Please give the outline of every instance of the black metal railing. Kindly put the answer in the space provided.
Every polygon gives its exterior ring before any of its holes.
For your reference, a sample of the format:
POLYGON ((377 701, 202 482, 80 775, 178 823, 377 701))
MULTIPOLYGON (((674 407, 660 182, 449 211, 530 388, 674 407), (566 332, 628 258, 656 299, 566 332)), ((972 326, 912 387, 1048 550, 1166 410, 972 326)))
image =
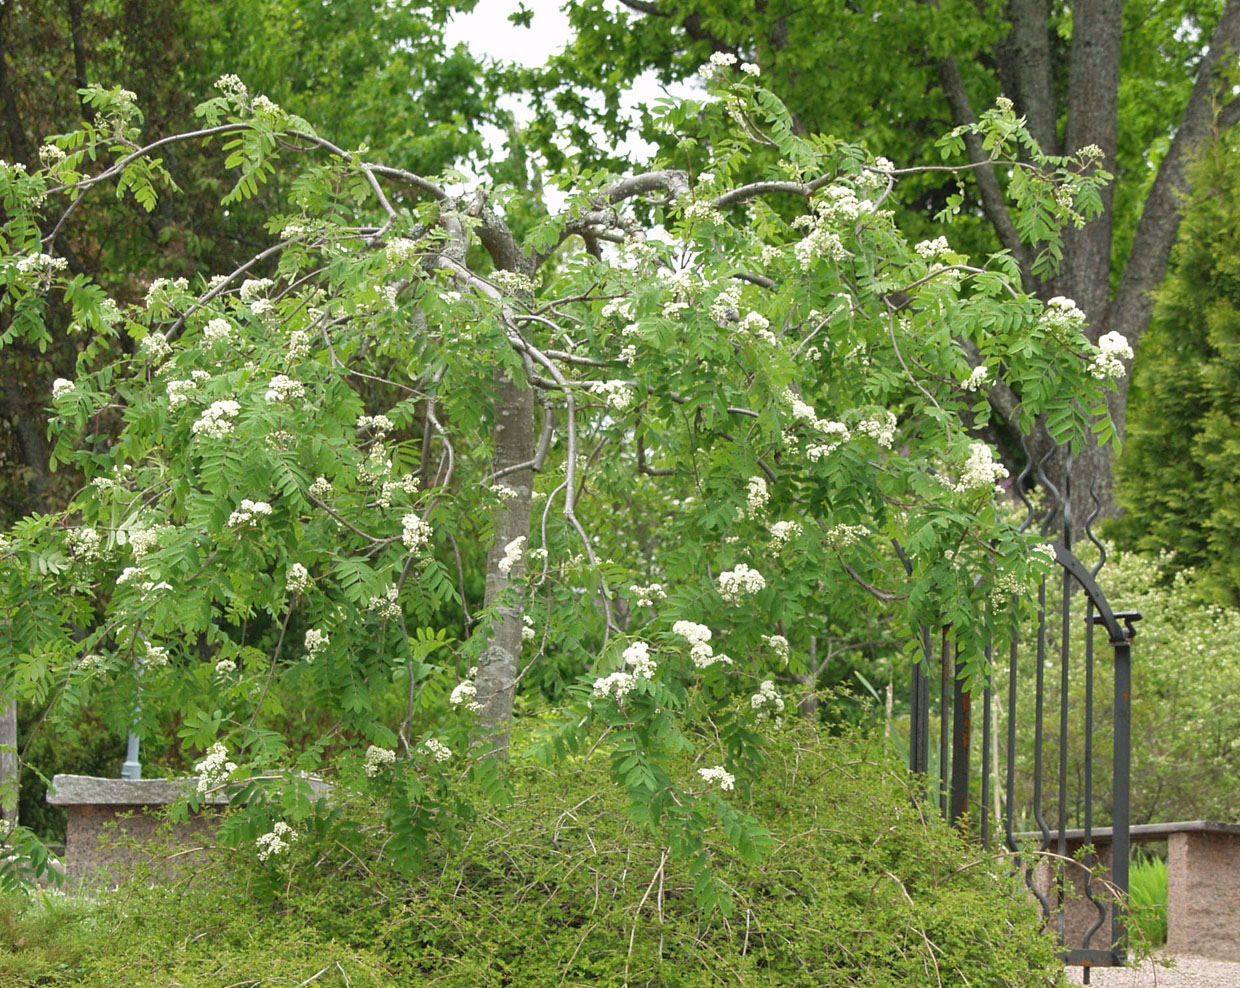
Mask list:
POLYGON ((1092 510, 1082 530, 1098 558, 1090 569, 1073 553, 1072 456, 1054 448, 1037 462, 1030 456, 1015 485, 1028 514, 1021 528, 1027 530, 1041 513, 1041 533, 1053 547, 1059 580, 1042 579, 1035 614, 1022 625, 1018 600, 1009 601, 1010 633, 1006 670, 995 659, 993 636, 985 643, 987 677, 979 684, 969 684, 961 677, 966 664, 949 628, 920 628, 921 660, 913 666, 911 689, 909 763, 912 772, 927 779, 928 796, 954 825, 968 827, 988 849, 995 844, 994 831, 1001 828, 1001 843, 1060 941, 1066 964, 1089 967, 1123 965, 1127 953, 1123 914, 1128 889, 1130 773, 1131 647, 1139 612, 1113 612, 1097 581, 1107 553, 1091 529, 1100 504, 1091 490, 1092 510), (1100 793, 1094 777, 1106 769, 1096 758, 1098 664, 1095 660, 1095 628, 1103 628, 1114 659, 1109 669, 1113 687, 1109 711, 1111 759, 1109 778, 1100 793), (972 772, 974 692, 980 684, 983 705, 980 772, 972 772), (932 679, 937 679, 938 743, 937 764, 931 772, 932 679), (1037 513, 1025 494, 1033 477, 1049 501, 1037 513), (1000 734, 994 707, 1006 677, 1006 731, 1000 734), (1052 483, 1045 467, 1057 455, 1059 485, 1052 483), (1078 725, 1083 725, 1078 762, 1073 756, 1078 725), (1101 809, 1110 827, 1095 827, 1101 809), (1033 702, 1032 725, 1023 711, 1033 702), (1072 692, 1083 674, 1083 694, 1072 692), (1002 737, 1003 759, 993 757, 1002 737), (1082 619, 1074 635, 1073 613, 1082 619))

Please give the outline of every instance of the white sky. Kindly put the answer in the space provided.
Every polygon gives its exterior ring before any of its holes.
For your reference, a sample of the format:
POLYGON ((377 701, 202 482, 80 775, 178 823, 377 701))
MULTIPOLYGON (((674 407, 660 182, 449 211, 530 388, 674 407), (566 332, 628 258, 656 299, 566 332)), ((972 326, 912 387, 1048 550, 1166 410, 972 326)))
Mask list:
MULTIPOLYGON (((552 55, 563 50, 570 39, 570 26, 558 0, 526 0, 525 7, 534 13, 530 28, 515 26, 507 18, 519 8, 518 0, 481 0, 470 14, 456 14, 445 32, 448 45, 463 43, 476 55, 529 66, 541 65, 552 55)), ((638 79, 621 105, 627 110, 668 94, 655 80, 653 73, 647 73, 638 79)), ((529 120, 532 116, 528 100, 506 96, 501 104, 513 112, 518 120, 529 120)), ((640 159, 650 156, 654 148, 640 140, 630 139, 620 148, 640 159)), ((490 128, 483 136, 492 147, 499 148, 504 145, 504 133, 490 128)), ((670 90, 673 95, 686 96, 694 91, 688 86, 678 85, 670 90)))

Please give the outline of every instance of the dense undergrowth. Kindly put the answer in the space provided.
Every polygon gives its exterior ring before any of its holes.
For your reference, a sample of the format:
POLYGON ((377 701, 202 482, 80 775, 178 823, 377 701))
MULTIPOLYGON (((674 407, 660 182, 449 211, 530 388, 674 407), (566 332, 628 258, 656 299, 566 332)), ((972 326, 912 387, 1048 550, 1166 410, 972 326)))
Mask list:
POLYGON ((1054 945, 1004 866, 915 806, 906 772, 884 754, 881 743, 857 737, 827 738, 800 725, 785 729, 778 751, 749 800, 730 794, 772 831, 775 849, 756 866, 737 863, 719 834, 715 864, 731 889, 732 913, 704 913, 693 904, 693 874, 666 853, 655 836, 631 823, 600 755, 549 771, 517 764, 513 770, 514 805, 479 818, 460 849, 429 847, 424 870, 413 876, 396 875, 382 865, 383 825, 335 827, 329 811, 274 864, 258 865, 252 852, 219 850, 199 872, 162 887, 138 880, 110 893, 5 899, 0 915, 0 985, 161 985, 202 986, 311 983, 322 986, 431 985, 454 988, 505 986, 834 986, 1047 986, 1061 983, 1054 945))

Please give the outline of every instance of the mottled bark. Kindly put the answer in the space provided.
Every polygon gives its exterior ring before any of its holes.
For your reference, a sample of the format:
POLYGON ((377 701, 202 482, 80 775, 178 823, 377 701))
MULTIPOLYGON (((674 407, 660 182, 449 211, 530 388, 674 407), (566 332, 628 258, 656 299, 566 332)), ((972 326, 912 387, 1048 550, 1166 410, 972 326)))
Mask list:
POLYGON ((516 497, 501 503, 496 511, 494 539, 487 555, 485 607, 495 607, 495 620, 479 632, 487 635, 486 645, 480 657, 475 683, 482 708, 481 720, 489 729, 492 748, 501 753, 507 753, 515 687, 522 642, 523 587, 528 551, 528 540, 521 557, 506 574, 499 569, 507 546, 520 537, 529 538, 533 473, 531 465, 535 452, 534 399, 532 388, 519 386, 499 371, 496 375, 494 444, 494 470, 502 475, 499 481, 516 492, 516 497), (496 606, 496 602, 507 593, 506 602, 496 606), (523 464, 523 468, 504 472, 523 464))
POLYGON ((0 818, 9 826, 18 823, 19 783, 17 736, 17 710, 15 702, 8 702, 0 713, 0 818))

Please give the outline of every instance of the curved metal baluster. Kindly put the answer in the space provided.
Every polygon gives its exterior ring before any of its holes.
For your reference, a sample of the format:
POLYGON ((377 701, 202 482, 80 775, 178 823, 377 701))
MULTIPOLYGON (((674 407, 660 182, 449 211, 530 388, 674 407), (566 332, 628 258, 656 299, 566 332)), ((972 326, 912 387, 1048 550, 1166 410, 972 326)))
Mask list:
MULTIPOLYGON (((1085 690, 1084 759, 1084 844, 1092 847, 1092 842, 1093 698, 1094 646, 1094 604, 1091 596, 1086 593, 1086 631, 1085 654, 1086 671, 1085 690)), ((1104 925, 1107 910, 1100 897, 1095 895, 1092 887, 1093 869, 1097 864, 1097 855, 1091 852, 1087 861, 1088 870, 1085 876, 1085 896, 1097 909, 1097 919, 1085 932, 1082 945, 1084 949, 1089 949, 1092 936, 1104 925)), ((1091 526, 1101 512, 1101 501, 1097 494, 1096 482, 1089 487, 1094 508, 1085 523, 1085 535, 1098 548, 1099 560, 1090 572, 1095 581, 1106 560, 1105 546, 1094 536, 1091 526)))
MULTIPOLYGON (((1060 689, 1059 775, 1058 784, 1058 835, 1057 848, 1059 856, 1059 933, 1063 943, 1065 930, 1064 890, 1067 850, 1066 834, 1068 818, 1067 795, 1068 757, 1070 644, 1071 594, 1071 574, 1065 569, 1061 569, 1061 605, 1060 654, 1061 666, 1060 689)), ((1074 457, 1068 452, 1065 465, 1062 517, 1064 545, 1070 552, 1072 535, 1071 478, 1074 457)))

